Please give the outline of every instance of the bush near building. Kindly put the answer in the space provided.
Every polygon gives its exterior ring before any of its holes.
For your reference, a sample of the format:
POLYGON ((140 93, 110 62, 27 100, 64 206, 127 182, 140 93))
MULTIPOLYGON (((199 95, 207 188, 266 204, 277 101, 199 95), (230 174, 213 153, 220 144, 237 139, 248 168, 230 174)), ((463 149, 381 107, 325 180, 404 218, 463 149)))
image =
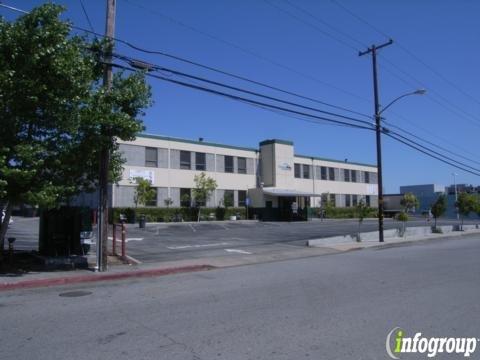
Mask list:
MULTIPOLYGON (((198 217, 198 209, 194 207, 152 208, 151 208, 145 207, 147 208, 114 208, 109 213, 111 214, 110 223, 114 219, 116 223, 119 222, 120 214, 125 214, 128 223, 133 223, 142 215, 146 216, 146 222, 164 222, 187 221, 197 221, 198 217)), ((225 208, 224 217, 226 220, 231 216, 239 214, 240 219, 245 219, 246 213, 246 209, 243 207, 237 208, 231 207, 233 208, 225 208)), ((225 220, 222 218, 217 218, 218 214, 216 209, 204 209, 204 218, 201 220, 225 220), (213 213, 213 218, 209 217, 213 213)))
MULTIPOLYGON (((359 216, 357 208, 354 207, 348 208, 326 207, 325 212, 325 216, 327 219, 331 219, 358 218, 359 216)), ((364 214, 364 218, 376 218, 378 215, 378 209, 374 208, 366 208, 364 214)), ((320 217, 321 208, 314 208, 313 210, 317 217, 320 217)))

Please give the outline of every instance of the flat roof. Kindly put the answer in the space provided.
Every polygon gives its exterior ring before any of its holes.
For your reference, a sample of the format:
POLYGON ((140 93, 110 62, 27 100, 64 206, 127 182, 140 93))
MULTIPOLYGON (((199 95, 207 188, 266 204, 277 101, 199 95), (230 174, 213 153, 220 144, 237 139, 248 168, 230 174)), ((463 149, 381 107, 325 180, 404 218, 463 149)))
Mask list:
MULTIPOLYGON (((260 149, 253 148, 230 145, 223 144, 203 141, 193 140, 181 138, 151 134, 146 133, 142 133, 137 135, 137 137, 146 138, 156 139, 160 140, 181 142, 185 143, 209 146, 232 149, 239 150, 250 151, 258 153, 260 149)), ((347 162, 339 160, 332 159, 320 157, 294 154, 295 157, 318 160, 333 162, 337 163, 357 165, 376 168, 376 165, 354 162, 347 162)), ((259 146, 276 143, 288 145, 295 145, 292 141, 276 139, 268 139, 260 142, 259 146)))

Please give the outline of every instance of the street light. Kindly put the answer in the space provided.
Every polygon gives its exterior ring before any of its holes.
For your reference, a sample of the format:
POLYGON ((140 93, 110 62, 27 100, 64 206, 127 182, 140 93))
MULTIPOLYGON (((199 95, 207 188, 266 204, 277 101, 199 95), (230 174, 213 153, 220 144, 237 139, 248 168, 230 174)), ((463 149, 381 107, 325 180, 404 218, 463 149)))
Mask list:
MULTIPOLYGON (((424 95, 427 91, 424 89, 418 89, 412 92, 407 93, 400 96, 396 98, 381 110, 378 101, 378 95, 377 91, 378 88, 375 84, 375 108, 376 140, 377 150, 378 194, 378 201, 379 223, 379 242, 384 242, 384 209, 383 188, 383 184, 381 152, 381 132, 384 131, 381 125, 381 114, 392 105, 399 100, 405 97, 413 95, 424 95)), ((374 73, 375 83, 376 85, 376 70, 374 73)))
POLYGON ((454 181, 454 185, 455 201, 455 205, 457 216, 457 220, 459 220, 459 214, 457 204, 458 199, 457 197, 457 193, 456 176, 459 175, 453 172, 452 174, 454 181))

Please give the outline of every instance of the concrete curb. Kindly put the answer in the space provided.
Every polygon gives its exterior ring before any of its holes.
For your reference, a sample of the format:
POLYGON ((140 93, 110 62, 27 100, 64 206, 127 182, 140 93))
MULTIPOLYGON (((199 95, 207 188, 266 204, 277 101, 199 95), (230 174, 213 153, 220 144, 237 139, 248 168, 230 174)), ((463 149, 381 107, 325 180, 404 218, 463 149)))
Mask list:
POLYGON ((209 265, 194 265, 190 266, 142 270, 134 270, 125 272, 111 273, 100 273, 77 276, 66 276, 57 278, 39 279, 29 280, 14 282, 5 282, 0 285, 0 291, 6 291, 11 290, 32 288, 76 284, 93 282, 119 280, 131 278, 137 278, 161 276, 182 273, 204 271, 213 269, 216 267, 209 265))

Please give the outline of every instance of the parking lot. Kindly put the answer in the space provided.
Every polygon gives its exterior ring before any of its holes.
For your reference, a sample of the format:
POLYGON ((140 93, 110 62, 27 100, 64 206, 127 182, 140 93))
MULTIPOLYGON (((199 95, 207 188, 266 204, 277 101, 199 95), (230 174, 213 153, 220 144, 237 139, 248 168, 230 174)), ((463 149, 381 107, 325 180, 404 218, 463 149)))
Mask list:
MULTIPOLYGON (((272 253, 305 246, 306 240, 338 235, 353 234, 359 231, 358 221, 354 219, 347 219, 339 220, 327 219, 322 221, 316 220, 305 222, 275 222, 235 221, 188 223, 165 223, 147 224, 146 229, 140 229, 137 224, 126 224, 127 254, 140 262, 150 262, 180 260, 205 257, 251 255, 272 253)), ((7 237, 16 237, 15 248, 19 250, 38 250, 38 218, 22 218, 18 217, 10 227, 7 237)), ((363 232, 376 230, 378 225, 377 220, 371 219, 365 220, 360 229, 363 232)), ((415 219, 408 222, 408 226, 423 226, 428 225, 424 219, 415 219)), ((385 219, 385 229, 401 226, 391 219, 385 219)), ((441 220, 438 224, 457 224, 458 220, 441 220)))

